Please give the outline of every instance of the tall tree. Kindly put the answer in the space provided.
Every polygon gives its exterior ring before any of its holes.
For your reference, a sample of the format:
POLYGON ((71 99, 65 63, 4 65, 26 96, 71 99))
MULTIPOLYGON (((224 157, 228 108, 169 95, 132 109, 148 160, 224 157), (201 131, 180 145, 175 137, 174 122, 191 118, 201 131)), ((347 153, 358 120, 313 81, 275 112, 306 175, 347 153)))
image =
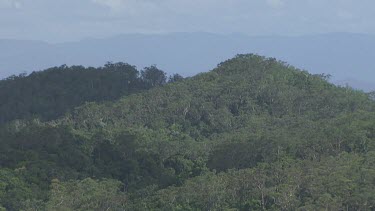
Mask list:
POLYGON ((154 65, 149 67, 143 68, 145 69, 141 71, 141 77, 144 82, 150 87, 160 86, 166 84, 167 80, 167 77, 165 72, 159 69, 155 66, 154 65))

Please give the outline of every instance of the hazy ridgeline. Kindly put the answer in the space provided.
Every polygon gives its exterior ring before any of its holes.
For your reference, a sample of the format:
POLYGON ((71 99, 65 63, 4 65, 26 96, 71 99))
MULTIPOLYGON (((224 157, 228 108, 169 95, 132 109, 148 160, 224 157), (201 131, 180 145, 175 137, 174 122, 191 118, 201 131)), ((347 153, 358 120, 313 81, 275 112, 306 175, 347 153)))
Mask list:
POLYGON ((332 82, 343 85, 348 84, 353 87, 367 91, 375 90, 375 64, 372 60, 375 53, 375 36, 371 35, 347 33, 337 33, 289 37, 285 36, 249 36, 242 34, 231 34, 225 35, 205 33, 172 33, 170 34, 128 34, 102 39, 86 39, 76 42, 51 44, 37 41, 0 40, 0 78, 19 73, 45 69, 52 66, 69 65, 99 66, 108 61, 125 61, 142 68, 151 64, 155 64, 160 68, 170 73, 178 73, 184 76, 191 76, 214 68, 216 64, 239 53, 255 53, 277 58, 316 74, 324 73, 333 75, 332 82))

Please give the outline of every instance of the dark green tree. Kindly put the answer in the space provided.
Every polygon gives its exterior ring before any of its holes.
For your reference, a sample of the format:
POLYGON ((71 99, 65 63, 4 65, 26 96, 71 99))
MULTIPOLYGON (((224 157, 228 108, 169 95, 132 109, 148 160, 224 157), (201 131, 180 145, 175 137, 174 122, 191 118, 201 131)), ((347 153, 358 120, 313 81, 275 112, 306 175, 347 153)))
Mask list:
POLYGON ((167 77, 165 72, 159 69, 155 66, 145 67, 141 72, 141 77, 142 79, 148 87, 152 87, 159 86, 166 84, 167 80, 167 77))

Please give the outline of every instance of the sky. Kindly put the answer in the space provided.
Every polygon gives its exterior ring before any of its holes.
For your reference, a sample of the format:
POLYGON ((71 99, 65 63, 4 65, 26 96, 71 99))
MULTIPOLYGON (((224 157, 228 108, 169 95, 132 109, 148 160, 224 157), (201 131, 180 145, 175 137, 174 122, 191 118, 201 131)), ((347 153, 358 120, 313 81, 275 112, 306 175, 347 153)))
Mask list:
POLYGON ((54 43, 79 40, 87 38, 102 38, 129 33, 147 33, 145 34, 180 32, 209 32, 223 34, 241 33, 249 35, 301 35, 340 32, 375 34, 375 0, 370 0, 0 0, 0 39, 15 39, 40 40, 54 43))

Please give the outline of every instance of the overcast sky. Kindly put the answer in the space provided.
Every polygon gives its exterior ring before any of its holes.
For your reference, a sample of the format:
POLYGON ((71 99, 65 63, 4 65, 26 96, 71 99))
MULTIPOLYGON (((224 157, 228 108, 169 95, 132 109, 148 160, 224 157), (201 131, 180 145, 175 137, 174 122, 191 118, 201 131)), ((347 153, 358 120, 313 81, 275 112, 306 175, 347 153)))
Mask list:
POLYGON ((375 34, 375 0, 369 0, 0 0, 0 38, 25 39, 41 40, 55 42, 78 40, 89 37, 106 37, 126 33, 157 33, 180 32, 210 32, 226 34, 231 33, 242 33, 252 35, 295 35, 337 32, 350 32, 375 34))

